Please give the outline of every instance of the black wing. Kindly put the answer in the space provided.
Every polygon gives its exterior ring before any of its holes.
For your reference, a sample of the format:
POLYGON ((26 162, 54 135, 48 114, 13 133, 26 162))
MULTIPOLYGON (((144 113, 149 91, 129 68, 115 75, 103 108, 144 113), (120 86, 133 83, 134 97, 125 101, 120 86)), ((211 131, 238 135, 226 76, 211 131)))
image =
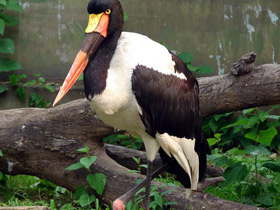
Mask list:
POLYGON ((198 137, 198 133, 202 132, 199 124, 200 120, 200 116, 198 96, 198 87, 195 78, 181 79, 173 75, 166 75, 152 69, 147 68, 143 66, 137 66, 137 68, 133 71, 132 82, 133 91, 136 97, 138 103, 142 109, 143 112, 141 117, 147 129, 147 132, 154 137, 156 132, 163 133, 167 133, 170 135, 182 138, 183 137, 190 139, 198 137))
MULTIPOLYGON (((132 88, 138 103, 142 110, 140 116, 149 134, 154 137, 157 132, 161 134, 164 133, 181 138, 196 139, 195 150, 199 156, 199 160, 200 164, 199 169, 199 180, 203 180, 206 168, 206 153, 209 153, 209 147, 206 141, 203 139, 202 130, 201 118, 199 106, 199 90, 197 81, 182 61, 178 57, 173 54, 172 57, 175 64, 175 71, 185 75, 186 79, 181 79, 173 75, 169 75, 163 74, 153 69, 138 65, 133 72, 132 79, 132 88)), ((185 187, 189 187, 189 182, 185 180, 186 174, 179 164, 177 163, 170 168, 169 172, 176 174, 178 179, 185 187)), ((167 162, 171 158, 160 149, 160 154, 163 162, 167 162)))

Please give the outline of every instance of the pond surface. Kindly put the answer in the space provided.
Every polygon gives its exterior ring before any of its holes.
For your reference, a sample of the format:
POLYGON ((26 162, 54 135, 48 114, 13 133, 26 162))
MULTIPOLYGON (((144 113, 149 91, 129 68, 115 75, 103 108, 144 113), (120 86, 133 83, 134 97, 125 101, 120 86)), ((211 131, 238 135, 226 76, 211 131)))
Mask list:
MULTIPOLYGON (((272 0, 190 0, 120 0, 129 19, 125 24, 124 30, 144 34, 178 52, 191 52, 194 56, 193 65, 197 66, 204 65, 211 65, 215 70, 215 74, 222 74, 229 71, 233 63, 246 53, 253 51, 257 53, 256 65, 260 64, 280 62, 280 0, 272 0)), ((16 58, 21 64, 23 68, 22 72, 32 75, 39 72, 49 81, 61 82, 67 73, 79 49, 84 36, 84 32, 88 19, 86 8, 89 0, 18 0, 25 10, 20 15, 21 24, 17 27, 11 27, 7 31, 16 43, 16 58)))

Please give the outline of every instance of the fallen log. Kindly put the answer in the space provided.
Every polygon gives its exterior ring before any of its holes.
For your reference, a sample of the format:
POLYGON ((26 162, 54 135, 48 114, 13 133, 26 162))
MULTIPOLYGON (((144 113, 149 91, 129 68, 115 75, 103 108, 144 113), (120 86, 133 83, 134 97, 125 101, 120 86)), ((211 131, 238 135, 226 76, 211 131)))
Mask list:
MULTIPOLYGON (((0 111, 0 147, 3 151, 4 157, 0 159, 0 170, 7 174, 15 175, 20 174, 34 175, 51 181, 70 190, 74 191, 78 184, 87 185, 86 181, 87 171, 82 169, 77 171, 65 171, 65 168, 78 161, 83 156, 76 150, 87 145, 92 153, 98 157, 92 168, 93 173, 99 172, 104 173, 107 178, 107 183, 103 198, 108 203, 126 192, 133 187, 138 179, 144 177, 138 174, 133 174, 127 173, 128 169, 118 164, 109 157, 106 153, 102 143, 100 143, 100 139, 114 132, 112 128, 105 125, 94 117, 94 113, 89 105, 82 100, 79 100, 50 109, 32 109, 30 108, 0 111)), ((215 209, 219 207, 221 209, 257 209, 257 207, 248 206, 220 199, 210 195, 199 192, 193 192, 190 198, 186 199, 184 195, 186 189, 177 187, 172 193, 166 195, 166 199, 178 202, 175 209, 215 209)), ((153 185, 163 185, 154 181, 153 185)), ((166 190, 169 187, 163 187, 162 190, 166 190)))
POLYGON ((280 104, 280 65, 274 64, 267 64, 255 67, 250 66, 254 60, 256 55, 253 53, 249 53, 241 58, 234 66, 231 72, 220 76, 217 76, 198 78, 200 90, 200 102, 201 112, 203 116, 225 113, 249 108, 269 105, 280 104), (239 66, 238 70, 236 70, 236 66, 239 66), (239 71, 243 73, 235 73, 239 71))
MULTIPOLYGON (((107 183, 103 198, 108 203, 126 192, 134 186, 137 180, 143 176, 136 174, 129 174, 127 169, 114 161, 106 154, 104 147, 100 140, 107 135, 114 133, 113 128, 106 126, 96 118, 93 111, 86 100, 78 100, 49 109, 37 109, 31 108, 0 111, 0 147, 3 152, 4 157, 0 159, 0 168, 4 173, 13 175, 22 174, 34 175, 51 181, 70 190, 74 191, 78 184, 86 185, 87 170, 71 171, 65 171, 66 167, 78 161, 83 156, 75 150, 87 145, 92 153, 98 157, 97 162, 92 166, 93 173, 98 172, 104 173, 107 178, 107 183)), ((236 76, 230 73, 226 75, 202 78, 198 79, 200 86, 200 97, 201 111, 204 116, 219 113, 223 113, 252 107, 276 104, 280 103, 280 65, 269 64, 250 69, 246 67, 246 73, 241 76, 236 76)), ((185 190, 181 188, 176 188, 172 193, 166 195, 166 199, 177 202, 176 209, 256 209, 260 208, 240 204, 213 197, 213 196, 199 192, 193 192, 190 198, 186 199, 184 195, 185 190)), ((161 185, 157 182, 153 182, 154 185, 161 185)))

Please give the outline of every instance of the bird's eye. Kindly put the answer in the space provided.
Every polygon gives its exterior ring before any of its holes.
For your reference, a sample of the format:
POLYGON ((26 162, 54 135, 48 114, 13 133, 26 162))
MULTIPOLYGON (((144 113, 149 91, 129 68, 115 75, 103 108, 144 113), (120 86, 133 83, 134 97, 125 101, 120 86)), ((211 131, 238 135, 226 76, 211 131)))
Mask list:
POLYGON ((112 12, 110 11, 112 10, 108 9, 104 12, 108 15, 112 12))

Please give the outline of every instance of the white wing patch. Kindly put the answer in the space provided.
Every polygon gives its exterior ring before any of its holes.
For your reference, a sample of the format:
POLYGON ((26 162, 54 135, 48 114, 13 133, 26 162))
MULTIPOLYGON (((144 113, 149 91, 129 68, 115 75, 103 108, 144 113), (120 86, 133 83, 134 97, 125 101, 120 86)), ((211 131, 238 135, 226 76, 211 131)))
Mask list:
POLYGON ((198 155, 195 151, 195 139, 178 138, 173 136, 168 135, 167 133, 161 134, 157 133, 156 138, 163 150, 171 157, 171 154, 176 159, 179 164, 186 172, 189 176, 191 181, 191 187, 192 191, 197 189, 199 174, 199 160, 198 155))
POLYGON ((169 52, 166 47, 152 40, 146 36, 140 34, 128 32, 122 32, 121 36, 119 39, 115 54, 111 63, 112 64, 120 63, 133 70, 138 65, 142 65, 164 74, 170 75, 171 74, 178 77, 182 79, 186 79, 185 75, 181 73, 175 72, 175 63, 172 59, 172 55, 169 52), (118 59, 116 63, 114 62, 114 57, 118 59), (122 61, 118 60, 121 59, 122 61))

